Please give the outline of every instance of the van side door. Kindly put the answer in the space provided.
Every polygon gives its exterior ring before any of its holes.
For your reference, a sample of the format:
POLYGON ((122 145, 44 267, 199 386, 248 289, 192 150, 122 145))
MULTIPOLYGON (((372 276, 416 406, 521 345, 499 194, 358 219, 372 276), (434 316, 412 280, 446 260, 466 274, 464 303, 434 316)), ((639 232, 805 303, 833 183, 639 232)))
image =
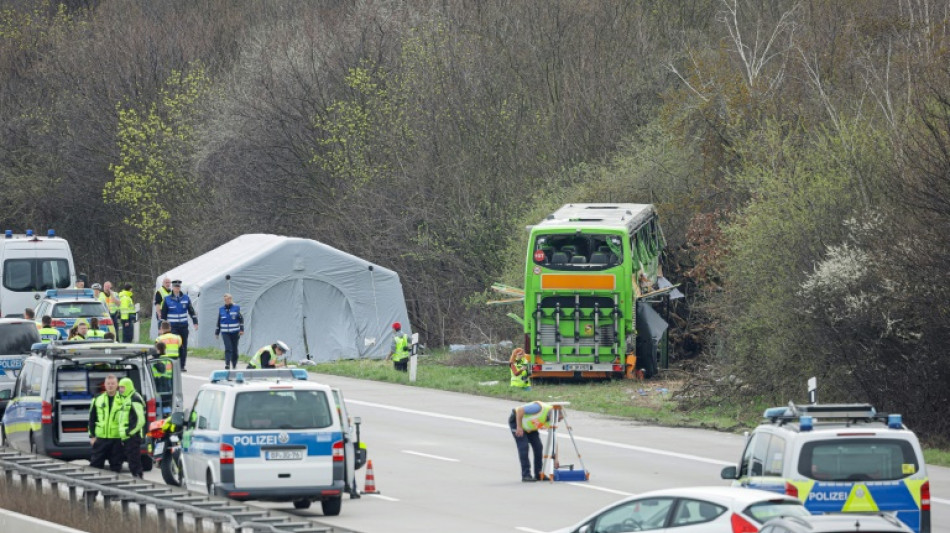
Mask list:
POLYGON ((184 412, 182 379, 178 358, 160 357, 148 360, 149 370, 155 385, 156 397, 156 416, 161 419, 177 412, 184 412))

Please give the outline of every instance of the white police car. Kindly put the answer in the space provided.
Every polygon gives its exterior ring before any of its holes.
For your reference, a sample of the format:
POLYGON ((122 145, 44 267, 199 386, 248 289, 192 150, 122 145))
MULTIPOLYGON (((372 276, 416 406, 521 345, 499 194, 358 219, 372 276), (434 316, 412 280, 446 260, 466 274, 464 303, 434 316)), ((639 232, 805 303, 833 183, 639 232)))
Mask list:
POLYGON ((812 514, 882 512, 894 515, 915 532, 931 533, 930 486, 921 447, 915 434, 904 426, 900 414, 882 415, 868 404, 824 404, 796 405, 792 403, 787 407, 768 408, 763 415, 768 421, 755 429, 749 439, 739 465, 723 468, 722 478, 734 480, 733 485, 774 491, 798 497, 812 514))
POLYGON ((185 485, 192 490, 200 490, 238 500, 291 501, 297 509, 309 508, 312 501, 321 501, 323 515, 331 516, 340 514, 345 482, 344 436, 331 387, 307 380, 307 371, 300 369, 265 369, 257 370, 213 371, 210 382, 200 388, 193 408, 187 416, 182 441, 182 464, 185 485))

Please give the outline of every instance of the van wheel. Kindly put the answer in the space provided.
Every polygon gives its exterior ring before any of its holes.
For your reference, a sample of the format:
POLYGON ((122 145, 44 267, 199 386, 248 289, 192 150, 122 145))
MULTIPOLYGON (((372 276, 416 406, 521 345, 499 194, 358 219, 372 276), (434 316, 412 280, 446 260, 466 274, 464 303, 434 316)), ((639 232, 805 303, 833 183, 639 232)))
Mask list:
POLYGON ((209 495, 214 496, 215 494, 216 488, 211 471, 209 470, 206 475, 206 484, 207 490, 209 495))
POLYGON ((302 499, 298 500, 294 500, 293 503, 295 509, 309 509, 311 506, 311 501, 308 499, 302 499))
POLYGON ((339 515, 341 511, 342 501, 342 496, 338 496, 334 498, 321 500, 321 504, 323 515, 328 516, 335 516, 339 515))

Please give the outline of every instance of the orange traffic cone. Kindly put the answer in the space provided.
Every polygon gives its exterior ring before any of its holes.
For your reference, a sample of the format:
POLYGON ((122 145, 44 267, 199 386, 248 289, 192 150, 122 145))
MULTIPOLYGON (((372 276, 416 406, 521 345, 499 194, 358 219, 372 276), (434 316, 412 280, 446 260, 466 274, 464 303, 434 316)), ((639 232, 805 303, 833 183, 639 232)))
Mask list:
POLYGON ((380 494, 380 492, 376 489, 373 469, 372 460, 369 460, 367 464, 367 468, 364 487, 366 488, 361 492, 364 494, 380 494))

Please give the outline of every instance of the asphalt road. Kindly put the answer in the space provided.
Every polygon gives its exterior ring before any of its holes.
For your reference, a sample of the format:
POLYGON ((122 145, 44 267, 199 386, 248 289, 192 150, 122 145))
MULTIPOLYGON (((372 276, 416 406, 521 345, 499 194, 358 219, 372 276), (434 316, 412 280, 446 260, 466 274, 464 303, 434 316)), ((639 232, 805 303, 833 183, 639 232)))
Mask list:
MULTIPOLYGON (((351 416, 362 417, 362 438, 367 444, 379 495, 365 495, 359 499, 344 497, 342 513, 337 517, 321 517, 319 504, 306 511, 294 511, 290 504, 262 504, 269 507, 312 516, 325 523, 367 533, 415 532, 435 529, 457 533, 511 532, 545 532, 574 523, 584 516, 627 495, 655 489, 699 485, 725 485, 718 471, 736 461, 745 443, 742 436, 702 430, 666 428, 568 410, 568 420, 591 480, 586 483, 522 483, 515 446, 507 426, 507 415, 519 402, 315 374, 311 379, 340 387, 344 391, 351 416)), ((950 468, 929 467, 933 500, 933 532, 950 533, 950 468)), ((222 362, 193 358, 184 377, 186 408, 191 406, 198 388, 222 362)), ((559 430, 561 463, 580 465, 565 429, 559 430)), ((357 473, 361 489, 366 474, 365 468, 357 473)), ((147 474, 150 479, 161 480, 158 471, 147 474)))

